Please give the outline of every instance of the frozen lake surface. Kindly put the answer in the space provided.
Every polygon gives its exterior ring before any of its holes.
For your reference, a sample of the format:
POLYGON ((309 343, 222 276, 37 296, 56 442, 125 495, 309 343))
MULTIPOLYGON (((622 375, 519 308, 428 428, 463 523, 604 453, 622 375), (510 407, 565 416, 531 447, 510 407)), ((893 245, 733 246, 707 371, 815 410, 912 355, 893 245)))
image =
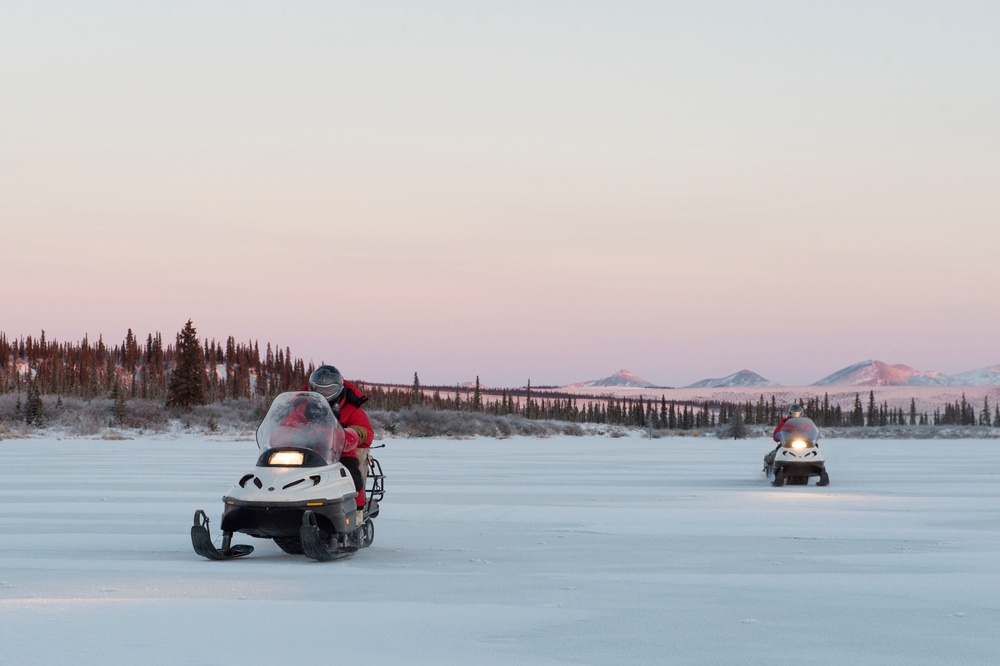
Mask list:
POLYGON ((768 440, 602 438, 391 440, 377 454, 388 478, 374 545, 343 562, 319 563, 283 553, 271 542, 238 535, 235 541, 255 545, 255 553, 239 561, 211 562, 194 555, 188 535, 195 508, 208 511, 216 538, 223 494, 257 458, 253 442, 187 436, 114 441, 42 438, 0 441, 0 664, 229 664, 233 663, 532 664, 794 663, 831 664, 997 664, 1000 656, 1000 442, 993 440, 830 440, 823 444, 832 485, 770 488, 759 471, 768 440))

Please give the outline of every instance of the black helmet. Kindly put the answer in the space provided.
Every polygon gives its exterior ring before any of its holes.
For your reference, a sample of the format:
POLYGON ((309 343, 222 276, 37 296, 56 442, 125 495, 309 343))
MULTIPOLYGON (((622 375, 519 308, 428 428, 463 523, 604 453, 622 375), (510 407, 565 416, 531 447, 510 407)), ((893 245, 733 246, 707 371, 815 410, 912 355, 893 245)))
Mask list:
POLYGON ((312 372, 309 378, 309 389, 324 396, 328 401, 333 402, 339 399, 344 389, 344 382, 341 373, 334 366, 328 365, 321 365, 312 372))
POLYGON ((792 404, 789 410, 790 417, 801 417, 804 411, 801 405, 797 404, 792 404))

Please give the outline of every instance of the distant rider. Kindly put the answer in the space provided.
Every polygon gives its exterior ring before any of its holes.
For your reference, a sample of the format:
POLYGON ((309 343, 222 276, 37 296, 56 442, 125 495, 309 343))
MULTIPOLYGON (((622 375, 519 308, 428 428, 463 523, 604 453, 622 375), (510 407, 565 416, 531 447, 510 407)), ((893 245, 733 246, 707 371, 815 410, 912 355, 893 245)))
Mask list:
POLYGON ((798 418, 803 416, 804 411, 801 405, 797 404, 793 404, 789 409, 789 414, 781 418, 778 423, 773 432, 772 437, 775 442, 778 442, 778 446, 772 451, 765 456, 765 465, 772 465, 778 451, 781 447, 779 433, 787 421, 791 418, 798 418))
POLYGON ((308 389, 318 393, 327 399, 345 430, 347 445, 340 461, 350 472, 354 481, 358 495, 356 501, 357 510, 356 526, 360 527, 363 523, 363 510, 365 503, 365 484, 367 475, 369 448, 374 438, 374 434, 369 418, 361 407, 369 400, 354 384, 345 380, 339 370, 333 366, 324 364, 315 369, 309 377, 308 389))

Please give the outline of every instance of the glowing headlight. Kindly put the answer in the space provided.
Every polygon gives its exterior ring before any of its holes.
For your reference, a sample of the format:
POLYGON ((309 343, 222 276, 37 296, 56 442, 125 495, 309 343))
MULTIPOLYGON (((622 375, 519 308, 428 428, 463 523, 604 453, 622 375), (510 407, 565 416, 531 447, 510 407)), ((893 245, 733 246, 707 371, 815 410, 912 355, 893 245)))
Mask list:
POLYGON ((795 449, 799 449, 808 448, 809 444, 803 440, 793 440, 791 443, 791 448, 795 449))
POLYGON ((304 454, 300 451, 275 451, 270 454, 268 461, 269 465, 284 466, 302 466, 304 461, 304 454))

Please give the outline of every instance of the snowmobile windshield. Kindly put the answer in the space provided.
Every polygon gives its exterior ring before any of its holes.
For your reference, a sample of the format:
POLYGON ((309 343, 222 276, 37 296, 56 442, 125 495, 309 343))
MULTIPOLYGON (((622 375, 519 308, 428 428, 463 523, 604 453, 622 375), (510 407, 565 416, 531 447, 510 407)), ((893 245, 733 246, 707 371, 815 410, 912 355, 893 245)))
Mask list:
POLYGON ((306 391, 282 393, 276 396, 256 433, 257 444, 263 453, 271 449, 305 449, 316 453, 329 463, 337 462, 344 450, 346 439, 344 432, 326 399, 318 393, 306 391))
POLYGON ((795 442, 805 442, 809 445, 815 445, 819 438, 819 432, 817 427, 811 419, 804 417, 795 417, 787 420, 777 434, 782 445, 786 446, 790 446, 795 442))

